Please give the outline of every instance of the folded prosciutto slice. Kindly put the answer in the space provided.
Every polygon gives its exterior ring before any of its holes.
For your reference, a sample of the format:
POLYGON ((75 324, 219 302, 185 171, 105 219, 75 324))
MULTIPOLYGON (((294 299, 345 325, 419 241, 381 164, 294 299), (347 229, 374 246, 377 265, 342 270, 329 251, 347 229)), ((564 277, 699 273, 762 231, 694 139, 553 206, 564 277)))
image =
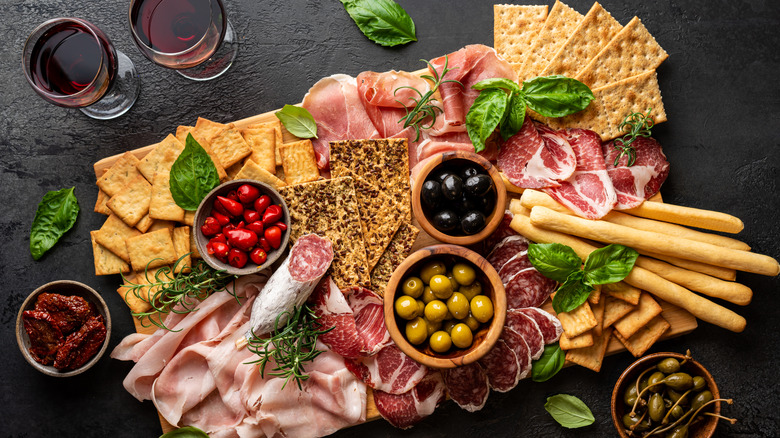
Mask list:
POLYGON ((631 167, 627 166, 628 157, 622 156, 617 166, 613 165, 620 152, 614 145, 614 141, 605 143, 602 146, 607 171, 617 194, 617 204, 615 208, 619 210, 634 208, 657 193, 669 173, 669 163, 666 158, 659 143, 651 138, 638 137, 631 145, 636 150, 636 161, 631 167))
POLYGON ((406 72, 391 71, 381 73, 369 71, 360 73, 357 77, 358 94, 365 109, 380 137, 384 138, 397 137, 404 137, 414 141, 416 134, 412 127, 404 128, 402 122, 398 123, 407 113, 407 108, 413 108, 416 104, 413 99, 419 100, 420 96, 413 90, 417 90, 423 95, 430 91, 430 83, 419 76, 406 72))

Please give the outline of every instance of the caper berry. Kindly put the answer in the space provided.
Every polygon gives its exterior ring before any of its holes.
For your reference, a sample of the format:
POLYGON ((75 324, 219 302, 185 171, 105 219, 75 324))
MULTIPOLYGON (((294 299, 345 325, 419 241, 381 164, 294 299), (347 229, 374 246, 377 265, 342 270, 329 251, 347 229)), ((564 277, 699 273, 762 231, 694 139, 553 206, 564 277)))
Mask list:
POLYGON ((691 404, 691 410, 695 412, 697 410, 705 404, 713 399, 713 395, 708 389, 697 394, 694 397, 691 404))
POLYGON ((649 391, 656 393, 663 390, 663 385, 660 383, 666 378, 665 374, 659 371, 655 371, 657 372, 652 373, 648 379, 648 385, 650 387, 649 391))
POLYGON ((666 408, 664 404, 663 396, 659 393, 654 393, 656 394, 651 395, 648 402, 648 413, 651 419, 656 422, 660 422, 663 418, 666 413, 666 408))
POLYGON ((678 372, 680 369, 680 364, 678 360, 674 358, 666 358, 657 364, 657 369, 662 372, 666 374, 672 374, 678 372))
MULTIPOLYGON (((669 388, 666 390, 668 397, 675 403, 677 403, 680 398, 684 395, 684 392, 679 392, 669 388)), ((685 405, 689 404, 687 402, 687 396, 684 400, 679 403, 680 404, 685 405)))
POLYGON ((688 426, 686 425, 681 425, 671 430, 666 436, 666 438, 687 438, 688 436, 688 426))
POLYGON ((638 415, 633 417, 629 414, 631 413, 626 413, 623 417, 622 422, 623 420, 623 425, 628 429, 630 429, 639 422, 640 418, 638 415))
POLYGON ((693 379, 689 374, 681 372, 668 375, 663 381, 666 386, 678 391, 685 391, 693 387, 693 379))
POLYGON ((678 405, 673 408, 672 407, 671 414, 672 418, 676 420, 683 416, 685 413, 685 411, 683 407, 679 405, 678 405))
POLYGON ((624 393, 624 403, 629 406, 633 406, 635 403, 637 398, 637 394, 636 385, 631 384, 633 385, 629 385, 626 389, 624 393))
POLYGON ((706 382, 704 378, 700 376, 695 376, 693 379, 693 390, 696 391, 700 391, 706 388, 706 382))

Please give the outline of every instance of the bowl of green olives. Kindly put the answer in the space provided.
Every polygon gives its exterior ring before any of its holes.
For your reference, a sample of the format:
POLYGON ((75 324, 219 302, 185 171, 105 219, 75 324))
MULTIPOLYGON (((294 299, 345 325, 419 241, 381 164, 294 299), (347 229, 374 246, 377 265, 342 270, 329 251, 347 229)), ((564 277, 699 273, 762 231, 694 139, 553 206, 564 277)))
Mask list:
POLYGON ((410 255, 392 274, 384 293, 384 319, 392 340, 408 356, 420 363, 433 368, 451 368, 472 363, 484 356, 496 343, 504 325, 506 314, 506 294, 500 278, 494 268, 480 255, 466 248, 456 245, 440 244, 424 248, 410 255))
POLYGON ((426 163, 415 178, 412 190, 412 205, 415 218, 423 229, 435 239, 447 243, 462 245, 469 245, 482 241, 496 229, 503 218, 507 198, 505 186, 498 170, 487 160, 478 154, 462 151, 450 151, 435 156, 426 163))
POLYGON ((664 352, 648 355, 638 360, 626 369, 618 380, 612 393, 611 408, 613 422, 621 438, 636 437, 705 438, 713 435, 720 418, 733 421, 720 415, 721 401, 732 402, 721 398, 718 389, 710 373, 699 363, 692 359, 689 351, 685 354, 664 352))

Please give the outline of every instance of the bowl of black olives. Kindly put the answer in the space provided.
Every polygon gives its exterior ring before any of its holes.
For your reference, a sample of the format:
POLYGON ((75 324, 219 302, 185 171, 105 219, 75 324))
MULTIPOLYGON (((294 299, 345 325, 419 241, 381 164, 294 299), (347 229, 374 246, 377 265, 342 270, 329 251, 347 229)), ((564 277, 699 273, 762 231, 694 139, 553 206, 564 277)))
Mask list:
POLYGON ((474 244, 486 238, 497 228, 502 219, 506 204, 506 190, 498 170, 487 160, 477 154, 463 151, 453 151, 443 153, 427 162, 415 180, 412 192, 412 200, 414 215, 421 227, 434 238, 442 242, 463 245, 474 244))

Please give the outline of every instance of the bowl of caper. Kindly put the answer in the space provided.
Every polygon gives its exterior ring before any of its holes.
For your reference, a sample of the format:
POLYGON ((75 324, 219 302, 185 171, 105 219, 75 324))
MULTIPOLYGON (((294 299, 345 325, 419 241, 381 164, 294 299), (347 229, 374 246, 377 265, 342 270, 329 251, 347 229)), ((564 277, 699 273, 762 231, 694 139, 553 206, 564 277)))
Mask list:
POLYGON ((639 359, 625 370, 618 380, 612 393, 611 408, 613 422, 621 437, 707 438, 713 435, 720 419, 724 419, 733 423, 735 420, 721 416, 721 401, 731 404, 731 399, 721 399, 717 386, 710 373, 699 363, 693 360, 689 351, 685 354, 666 352, 652 354, 639 359))

